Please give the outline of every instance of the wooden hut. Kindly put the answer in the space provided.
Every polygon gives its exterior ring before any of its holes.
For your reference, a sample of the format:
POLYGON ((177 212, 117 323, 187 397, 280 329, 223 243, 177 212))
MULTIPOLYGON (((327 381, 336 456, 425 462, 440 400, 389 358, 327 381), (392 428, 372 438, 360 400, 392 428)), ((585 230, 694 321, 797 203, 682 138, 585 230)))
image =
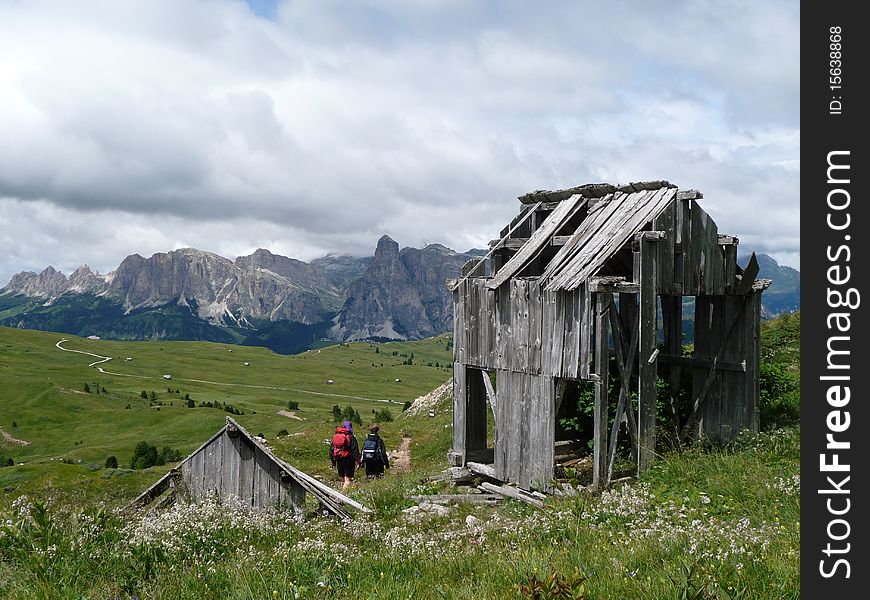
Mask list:
POLYGON ((715 223, 697 202, 704 196, 696 190, 680 190, 665 180, 624 185, 590 184, 560 191, 536 191, 520 197, 520 214, 491 243, 487 257, 467 262, 458 280, 448 282, 454 293, 454 425, 450 463, 459 467, 471 461, 492 462, 497 477, 525 489, 548 490, 554 477, 555 421, 567 389, 577 389, 577 381, 594 381, 593 482, 605 487, 611 478, 621 423, 626 420, 639 472, 651 466, 656 444, 656 377, 678 385, 682 369, 692 369, 692 413, 680 419, 675 398, 669 398, 672 428, 676 436, 728 441, 743 429, 758 431, 758 386, 760 294, 770 281, 754 279, 759 269, 754 254, 744 271, 736 262, 738 238, 720 234, 715 223), (686 357, 682 351, 682 311, 686 296, 694 300, 694 353, 686 357), (495 421, 495 447, 487 449, 487 402, 495 421), (618 382, 616 398, 608 398, 608 381, 611 367, 618 382))
POLYGON ((367 508, 295 468, 276 456, 261 442, 249 433, 232 418, 226 417, 226 425, 139 496, 131 503, 133 507, 165 506, 180 498, 189 502, 197 502, 214 495, 224 498, 235 497, 253 508, 291 509, 300 512, 304 507, 306 491, 313 494, 323 509, 342 518, 350 518, 343 506, 349 506, 367 513, 367 508))

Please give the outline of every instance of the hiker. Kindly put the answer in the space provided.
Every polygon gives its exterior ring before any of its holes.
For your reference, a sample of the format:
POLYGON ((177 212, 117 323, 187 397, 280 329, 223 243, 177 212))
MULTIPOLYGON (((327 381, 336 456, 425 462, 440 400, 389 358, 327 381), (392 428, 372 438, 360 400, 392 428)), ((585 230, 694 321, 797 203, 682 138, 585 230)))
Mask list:
POLYGON ((379 425, 374 424, 369 427, 370 431, 364 441, 361 454, 360 464, 365 466, 366 472, 366 477, 370 479, 383 477, 385 468, 389 468, 389 461, 384 442, 379 435, 379 425))
POLYGON ((357 440, 353 434, 352 422, 348 421, 343 421, 342 425, 337 427, 330 446, 329 456, 333 467, 337 469, 338 476, 343 479, 342 489, 348 488, 353 480, 355 469, 359 459, 359 448, 357 440))

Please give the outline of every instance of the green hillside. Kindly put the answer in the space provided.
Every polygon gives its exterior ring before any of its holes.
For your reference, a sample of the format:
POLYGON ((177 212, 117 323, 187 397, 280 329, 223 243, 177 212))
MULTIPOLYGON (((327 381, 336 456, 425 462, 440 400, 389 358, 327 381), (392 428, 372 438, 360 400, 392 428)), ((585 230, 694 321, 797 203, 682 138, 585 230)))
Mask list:
MULTIPOLYGON (((128 342, 93 340, 53 333, 0 328, 0 427, 5 434, 0 440, 0 456, 12 458, 17 466, 0 469, 0 486, 11 492, 38 492, 46 486, 66 488, 66 483, 99 480, 90 493, 121 498, 144 476, 105 479, 91 467, 102 466, 109 455, 116 455, 121 467, 128 467, 135 444, 144 439, 159 447, 169 446, 187 454, 225 423, 224 403, 243 414, 234 417, 245 427, 273 441, 278 431, 318 433, 325 438, 333 424, 332 407, 352 405, 365 421, 371 419, 372 410, 387 408, 397 417, 404 402, 425 394, 451 377, 447 335, 417 342, 376 344, 355 343, 332 346, 293 356, 278 355, 264 348, 201 342, 128 342), (57 341, 68 338, 62 347, 113 358, 99 365, 105 373, 87 365, 100 359, 56 348, 57 341), (290 401, 298 402, 297 419, 281 415, 290 401), (196 408, 186 408, 185 395, 195 402, 196 408), (206 401, 221 408, 199 407, 206 401)), ((306 444, 294 435, 302 461, 310 454, 324 455, 318 438, 306 444)))

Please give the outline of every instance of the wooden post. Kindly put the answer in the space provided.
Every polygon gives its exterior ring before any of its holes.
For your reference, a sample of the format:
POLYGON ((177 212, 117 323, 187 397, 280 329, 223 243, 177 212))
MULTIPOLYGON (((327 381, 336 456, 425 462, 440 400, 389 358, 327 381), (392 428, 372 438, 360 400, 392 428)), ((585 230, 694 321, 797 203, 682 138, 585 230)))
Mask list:
POLYGON ((598 379, 595 383, 593 446, 593 487, 601 489, 606 484, 608 445, 607 447, 609 362, 609 338, 608 329, 610 304, 612 297, 610 293, 595 293, 595 352, 594 357, 595 369, 598 379))
POLYGON ((453 397, 453 441, 452 448, 448 455, 448 463, 452 466, 464 466, 466 449, 466 429, 465 425, 466 417, 466 383, 465 379, 466 367, 464 363, 454 362, 453 397))
POLYGON ((656 309, 656 249, 655 244, 645 238, 644 233, 637 235, 639 247, 634 256, 634 277, 636 282, 640 284, 639 303, 639 377, 638 394, 639 398, 638 419, 638 474, 645 472, 653 463, 656 439, 656 381, 657 373, 656 346, 657 342, 656 309))

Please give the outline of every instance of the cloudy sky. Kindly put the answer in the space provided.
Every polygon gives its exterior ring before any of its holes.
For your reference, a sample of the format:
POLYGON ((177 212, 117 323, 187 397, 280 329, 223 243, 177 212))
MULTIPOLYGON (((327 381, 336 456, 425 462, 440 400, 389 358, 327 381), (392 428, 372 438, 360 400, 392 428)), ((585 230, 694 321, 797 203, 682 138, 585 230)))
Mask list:
POLYGON ((517 196, 534 189, 567 187, 587 182, 662 179, 705 192, 704 206, 723 232, 739 236, 742 248, 768 252, 783 263, 799 268, 799 5, 798 1, 651 1, 341 0, 0 0, 0 287, 18 270, 40 270, 50 263, 66 273, 85 263, 106 273, 125 257, 191 246, 233 257, 261 248, 307 260, 334 251, 370 256, 377 238, 387 232, 403 246, 439 242, 458 250, 484 246, 518 210, 517 196))

